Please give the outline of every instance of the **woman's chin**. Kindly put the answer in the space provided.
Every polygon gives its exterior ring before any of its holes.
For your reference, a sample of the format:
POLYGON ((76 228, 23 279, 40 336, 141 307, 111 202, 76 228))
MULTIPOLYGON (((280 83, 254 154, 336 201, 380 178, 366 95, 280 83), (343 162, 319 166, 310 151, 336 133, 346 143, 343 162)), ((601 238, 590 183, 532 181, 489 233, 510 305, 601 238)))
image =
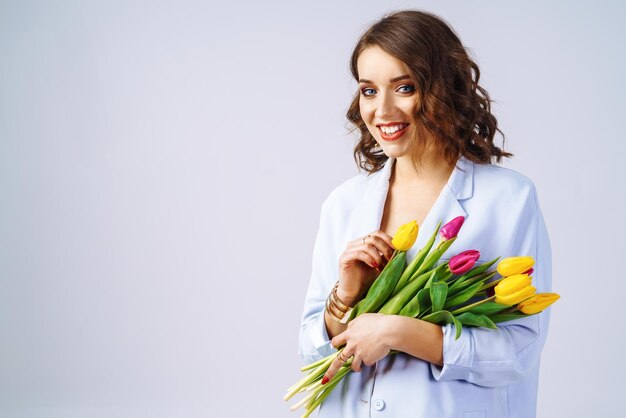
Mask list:
POLYGON ((397 159, 402 157, 406 155, 408 155, 406 151, 407 150, 393 149, 396 147, 391 147, 387 149, 383 148, 383 152, 388 158, 392 158, 397 159))

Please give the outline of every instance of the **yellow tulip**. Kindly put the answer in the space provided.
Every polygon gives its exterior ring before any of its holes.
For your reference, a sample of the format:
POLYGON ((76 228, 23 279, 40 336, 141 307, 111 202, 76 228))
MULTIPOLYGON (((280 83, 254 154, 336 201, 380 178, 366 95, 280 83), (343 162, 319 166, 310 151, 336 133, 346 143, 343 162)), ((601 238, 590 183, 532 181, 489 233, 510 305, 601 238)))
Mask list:
POLYGON ((417 237, 418 233, 418 225, 416 221, 412 221, 399 227, 397 231, 392 240, 392 244, 396 250, 401 251, 408 251, 413 245, 417 237))
POLYGON ((528 270, 534 265, 534 261, 533 257, 527 256, 518 256, 516 257, 511 257, 505 258, 498 263, 497 267, 497 271, 501 276, 506 277, 515 275, 526 272, 528 270))
POLYGON ((524 301, 518 305, 518 309, 525 314, 530 315, 538 313, 544 310, 559 299, 560 295, 553 293, 540 293, 529 299, 524 301))
POLYGON ((523 288, 512 293, 507 295, 501 296, 496 295, 495 302, 500 304, 512 306, 517 304, 531 297, 535 294, 536 290, 535 286, 527 286, 523 288))
POLYGON ((495 286, 494 291, 497 296, 505 296, 515 292, 530 285, 532 281, 530 277, 526 274, 518 274, 516 275, 510 276, 503 279, 499 284, 495 286))

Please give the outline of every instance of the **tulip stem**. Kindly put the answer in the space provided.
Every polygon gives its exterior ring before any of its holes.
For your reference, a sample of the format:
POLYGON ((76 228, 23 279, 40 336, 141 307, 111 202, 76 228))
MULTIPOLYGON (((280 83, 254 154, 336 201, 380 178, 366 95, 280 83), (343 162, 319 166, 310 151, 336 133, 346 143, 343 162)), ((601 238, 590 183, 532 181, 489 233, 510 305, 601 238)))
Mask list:
POLYGON ((294 411, 307 404, 310 400, 315 398, 319 393, 318 391, 311 393, 292 406, 291 405, 290 411, 294 411))
POLYGON ((467 305, 458 309, 454 310, 450 312, 451 314, 455 315, 469 311, 469 310, 482 304, 488 302, 495 300, 495 295, 488 298, 479 301, 469 305, 467 305))
POLYGON ((503 277, 488 283, 481 287, 480 291, 482 291, 493 287, 500 283, 505 277, 503 277))
POLYGON ((330 355, 317 361, 300 368, 302 372, 316 368, 325 362, 332 357, 336 356, 337 352, 335 352, 330 355))
POLYGON ((297 394, 304 390, 307 386, 311 384, 325 373, 328 368, 334 359, 338 355, 335 352, 333 356, 328 356, 325 361, 294 385, 290 389, 283 399, 286 401, 290 399, 297 394))
POLYGON ((312 412, 319 406, 332 390, 351 369, 349 367, 340 369, 334 377, 331 382, 328 383, 328 386, 323 388, 324 389, 315 400, 312 404, 308 405, 305 414, 301 416, 304 418, 309 417, 312 412))

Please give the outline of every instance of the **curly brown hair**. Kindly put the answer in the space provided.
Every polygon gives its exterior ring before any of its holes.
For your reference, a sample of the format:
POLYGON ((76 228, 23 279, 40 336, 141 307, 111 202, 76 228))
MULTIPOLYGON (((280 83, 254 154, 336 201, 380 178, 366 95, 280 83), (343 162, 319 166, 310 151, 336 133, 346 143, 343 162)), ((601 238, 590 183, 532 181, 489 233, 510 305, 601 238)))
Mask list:
MULTIPOLYGON (((496 131, 500 133, 504 144, 504 133, 498 128, 496 118, 491 112, 490 99, 486 90, 478 84, 480 73, 478 66, 470 57, 452 28, 441 17, 422 11, 406 10, 385 15, 362 35, 352 54, 350 68, 355 80, 359 80, 357 62, 362 51, 371 46, 378 46, 407 65, 415 82, 418 95, 421 99, 416 105, 414 118, 417 122, 418 137, 433 139, 437 148, 449 163, 454 163, 461 155, 476 163, 487 164, 513 155, 493 144, 496 131)), ((354 162, 370 174, 380 170, 388 158, 380 149, 375 149, 377 144, 360 115, 359 100, 360 94, 358 90, 347 112, 347 118, 354 126, 353 131, 360 130, 360 137, 354 149, 354 162)), ((414 144, 415 155, 420 156, 426 145, 422 140, 414 144)))

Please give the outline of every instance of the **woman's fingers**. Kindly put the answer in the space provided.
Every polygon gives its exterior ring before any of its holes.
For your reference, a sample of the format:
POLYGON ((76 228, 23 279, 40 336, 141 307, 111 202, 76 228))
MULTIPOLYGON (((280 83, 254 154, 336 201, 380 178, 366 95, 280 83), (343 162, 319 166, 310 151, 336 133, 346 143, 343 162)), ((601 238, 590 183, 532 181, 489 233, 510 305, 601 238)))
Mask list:
POLYGON ((347 342, 347 331, 345 331, 335 336, 331 341, 331 345, 336 348, 338 348, 346 344, 347 342))
POLYGON ((340 350, 328 369, 322 379, 322 385, 328 383, 336 374, 339 370, 349 359, 352 355, 347 353, 346 348, 348 347, 344 347, 344 349, 340 350))
POLYGON ((348 243, 348 247, 353 246, 357 246, 373 240, 374 239, 378 239, 385 243, 389 247, 393 249, 392 241, 392 237, 387 234, 384 231, 379 230, 372 232, 361 237, 359 237, 348 243))
POLYGON ((361 357, 358 353, 353 356, 352 364, 351 362, 351 367, 354 372, 359 372, 361 371, 362 363, 361 357))
POLYGON ((379 230, 378 230, 369 235, 376 237, 380 239, 384 242, 391 248, 393 248, 392 241, 393 238, 389 235, 383 231, 379 230))
POLYGON ((344 262, 347 263, 354 260, 359 260, 372 267, 379 268, 385 265, 391 257, 393 253, 393 249, 388 246, 381 238, 370 236, 364 244, 349 246, 344 254, 344 262))
POLYGON ((388 260, 391 256, 395 249, 392 244, 392 237, 382 231, 378 230, 371 233, 365 236, 356 239, 350 242, 347 247, 352 248, 367 246, 373 247, 388 260))
POLYGON ((379 254, 377 254, 374 250, 361 247, 346 250, 340 257, 339 262, 341 268, 346 269, 350 269, 357 266, 361 262, 370 267, 375 268, 380 268, 380 264, 382 261, 379 254))
POLYGON ((360 237, 349 243, 346 249, 341 255, 339 259, 340 277, 340 282, 338 293, 346 303, 350 304, 358 300, 367 290, 376 277, 376 272, 370 269, 375 269, 379 274, 393 255, 394 249, 391 244, 391 237, 382 231, 374 231, 373 233, 360 237))
POLYGON ((377 250, 371 246, 363 246, 356 248, 353 252, 354 258, 362 261, 374 268, 380 270, 384 264, 385 261, 377 250))
POLYGON ((394 248, 391 242, 391 237, 381 231, 376 231, 378 232, 371 235, 365 240, 366 244, 371 243, 376 249, 380 253, 388 260, 390 259, 393 253, 394 248))

